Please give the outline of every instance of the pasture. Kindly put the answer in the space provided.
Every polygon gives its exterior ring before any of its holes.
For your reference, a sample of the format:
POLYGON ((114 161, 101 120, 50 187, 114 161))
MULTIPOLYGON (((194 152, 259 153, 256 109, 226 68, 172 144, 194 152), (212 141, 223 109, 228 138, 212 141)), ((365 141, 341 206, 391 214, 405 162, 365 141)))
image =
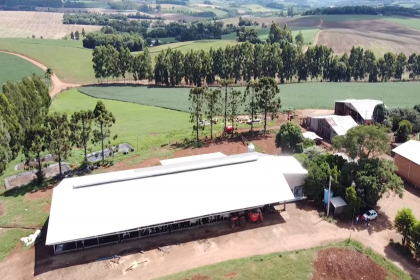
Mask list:
POLYGON ((38 38, 42 37, 45 39, 59 39, 77 30, 81 31, 83 27, 87 33, 98 30, 102 27, 98 26, 86 25, 65 25, 62 23, 63 17, 63 13, 39 12, 11 11, 0 11, 0 38, 23 38, 32 37, 33 34, 38 38))
MULTIPOLYGON (((419 82, 362 83, 356 82, 352 83, 306 82, 308 83, 285 84, 279 85, 282 109, 334 109, 334 100, 349 99, 373 99, 382 100, 389 108, 400 107, 412 107, 420 102, 418 95, 419 82)), ((103 99, 119 100, 134 103, 154 106, 187 112, 189 111, 189 106, 188 97, 190 88, 175 88, 136 86, 93 86, 91 87, 81 87, 80 91, 90 96, 103 99)), ((245 87, 238 87, 237 90, 244 91, 245 87)))
POLYGON ((1 63, 0 70, 0 93, 1 91, 1 86, 9 80, 13 81, 17 81, 21 80, 24 76, 31 76, 32 74, 36 74, 42 77, 44 76, 44 71, 38 67, 31 63, 17 56, 0 52, 0 59, 1 63))
POLYGON ((0 41, 0 50, 5 50, 18 53, 29 57, 51 68, 62 81, 68 83, 89 83, 96 82, 92 66, 92 50, 83 48, 82 41, 62 40, 20 39, 6 39, 2 38, 0 41))

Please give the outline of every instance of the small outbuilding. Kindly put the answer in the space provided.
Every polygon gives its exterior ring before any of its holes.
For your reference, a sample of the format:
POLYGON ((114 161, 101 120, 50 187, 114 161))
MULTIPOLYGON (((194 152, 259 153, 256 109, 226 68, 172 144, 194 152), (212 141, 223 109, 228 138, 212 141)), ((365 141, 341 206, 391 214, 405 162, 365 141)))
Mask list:
POLYGON ((326 116, 322 116, 308 117, 306 121, 307 128, 313 131, 318 135, 320 135, 323 139, 332 140, 336 135, 342 136, 346 134, 348 130, 358 125, 351 116, 346 116, 328 115, 326 116))
POLYGON ((394 158, 394 162, 398 169, 397 174, 403 178, 404 180, 409 182, 417 186, 420 186, 420 141, 410 140, 400 145, 396 148, 391 151, 395 154, 394 158))
POLYGON ((345 209, 346 203, 340 196, 338 196, 330 199, 331 206, 333 207, 333 216, 338 216, 343 214, 345 209))

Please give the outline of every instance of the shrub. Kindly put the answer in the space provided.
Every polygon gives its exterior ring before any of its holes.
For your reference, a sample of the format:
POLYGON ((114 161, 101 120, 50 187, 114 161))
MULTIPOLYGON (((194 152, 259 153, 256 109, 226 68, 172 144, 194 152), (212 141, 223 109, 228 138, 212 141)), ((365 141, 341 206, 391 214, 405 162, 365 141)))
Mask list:
POLYGON ((412 133, 413 125, 407 120, 401 120, 403 121, 399 122, 399 127, 397 131, 395 132, 396 140, 397 142, 402 143, 408 141, 410 138, 410 134, 412 133))

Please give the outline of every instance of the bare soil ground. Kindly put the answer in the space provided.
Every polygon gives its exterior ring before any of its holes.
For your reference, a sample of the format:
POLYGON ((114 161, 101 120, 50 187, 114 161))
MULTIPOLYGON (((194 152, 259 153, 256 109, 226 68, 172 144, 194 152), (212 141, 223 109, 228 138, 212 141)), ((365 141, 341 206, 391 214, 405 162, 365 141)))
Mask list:
MULTIPOLYGON (((52 98, 56 95, 64 90, 74 87, 77 87, 81 85, 77 84, 69 84, 62 82, 54 73, 51 77, 52 87, 50 90, 50 94, 51 98, 52 98)), ((2 52, 14 55, 26 60, 34 64, 39 67, 46 72, 47 68, 47 67, 39 62, 26 56, 19 54, 11 52, 5 51, 1 51, 0 49, 0 52, 2 52)))
POLYGON ((39 12, 11 11, 0 11, 0 37, 5 38, 25 38, 34 35, 38 38, 41 36, 45 39, 59 39, 68 34, 72 31, 85 29, 86 32, 96 31, 100 29, 100 26, 86 25, 65 25, 62 23, 63 17, 63 13, 39 12))
POLYGON ((346 249, 330 248, 318 252, 316 261, 314 262, 315 272, 312 280, 358 280, 362 279, 377 280, 385 280, 387 274, 385 270, 368 257, 359 252, 346 249))
POLYGON ((382 55, 389 51, 395 53, 403 52, 407 55, 417 52, 420 47, 420 31, 415 30, 390 22, 383 20, 364 20, 360 21, 332 22, 323 22, 321 26, 322 30, 319 34, 319 39, 317 43, 320 45, 325 45, 332 48, 334 52, 339 54, 350 51, 353 46, 361 46, 367 49, 371 49, 378 55, 382 55))

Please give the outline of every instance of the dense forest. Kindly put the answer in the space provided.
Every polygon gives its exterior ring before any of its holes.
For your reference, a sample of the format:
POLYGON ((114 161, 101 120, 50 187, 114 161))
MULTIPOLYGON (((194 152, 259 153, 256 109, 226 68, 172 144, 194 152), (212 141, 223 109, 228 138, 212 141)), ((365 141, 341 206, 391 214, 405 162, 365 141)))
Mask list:
POLYGON ((348 14, 369 15, 385 15, 389 16, 394 15, 411 16, 416 15, 420 15, 420 13, 417 9, 401 7, 402 6, 385 6, 381 7, 361 6, 347 6, 343 7, 338 7, 318 8, 314 10, 310 10, 303 13, 303 15, 317 15, 324 14, 328 15, 341 14, 348 14))
POLYGON ((106 14, 90 13, 87 12, 83 13, 65 13, 63 16, 63 24, 72 24, 95 25, 108 25, 114 20, 128 21, 128 17, 126 15, 120 14, 106 14))
POLYGON ((46 85, 41 77, 35 75, 23 78, 21 82, 13 82, 9 81, 4 85, 0 94, 0 173, 4 170, 7 164, 17 156, 27 136, 27 132, 31 129, 39 125, 47 114, 51 103, 48 86, 46 85))
MULTIPOLYGON (((411 78, 415 78, 420 75, 420 57, 413 53, 408 59, 403 53, 397 54, 387 53, 382 57, 377 58, 371 50, 364 50, 359 47, 353 47, 350 54, 335 55, 331 49, 318 45, 310 48, 304 53, 299 45, 294 44, 291 32, 286 25, 281 27, 273 23, 270 29, 269 37, 266 43, 253 45, 248 42, 215 50, 211 49, 207 52, 202 50, 198 51, 192 50, 185 54, 178 50, 169 49, 160 53, 155 59, 154 72, 148 71, 139 71, 135 61, 143 60, 152 61, 148 55, 143 54, 141 59, 126 52, 126 55, 122 56, 112 48, 102 51, 105 59, 107 50, 113 53, 116 61, 101 67, 94 66, 96 77, 100 80, 110 77, 117 78, 121 76, 122 71, 118 65, 125 65, 124 73, 143 73, 132 75, 138 80, 144 79, 155 80, 156 85, 178 86, 183 81, 188 84, 199 86, 214 83, 217 77, 224 79, 229 78, 239 81, 248 81, 265 76, 279 79, 281 83, 290 82, 294 79, 298 81, 315 80, 338 82, 347 82, 367 79, 372 82, 395 80, 402 80, 402 76, 407 70, 411 78)), ((96 58, 94 53, 93 61, 101 60, 96 58)), ((141 67, 151 69, 151 65, 141 67)))

